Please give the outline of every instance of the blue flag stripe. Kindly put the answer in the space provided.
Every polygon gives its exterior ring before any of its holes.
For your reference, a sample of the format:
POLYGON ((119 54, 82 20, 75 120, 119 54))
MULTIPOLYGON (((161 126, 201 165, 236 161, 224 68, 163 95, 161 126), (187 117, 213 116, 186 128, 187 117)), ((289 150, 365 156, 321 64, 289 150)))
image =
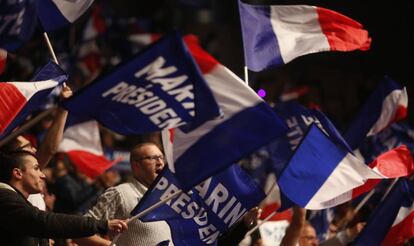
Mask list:
POLYGON ((245 61, 250 70, 257 71, 264 69, 262 68, 282 64, 283 64, 280 54, 278 41, 270 21, 270 17, 271 11, 269 6, 259 6, 249 5, 239 2, 239 8, 242 31, 244 50, 245 61))
POLYGON ((297 203, 303 207, 309 202, 314 195, 324 183, 340 162, 346 155, 346 153, 342 151, 334 144, 328 138, 316 125, 313 125, 303 140, 294 153, 285 169, 279 178, 278 182, 280 187, 285 194, 294 194, 297 203), (309 182, 311 176, 312 182, 309 182), (317 172, 317 176, 313 175, 317 172))

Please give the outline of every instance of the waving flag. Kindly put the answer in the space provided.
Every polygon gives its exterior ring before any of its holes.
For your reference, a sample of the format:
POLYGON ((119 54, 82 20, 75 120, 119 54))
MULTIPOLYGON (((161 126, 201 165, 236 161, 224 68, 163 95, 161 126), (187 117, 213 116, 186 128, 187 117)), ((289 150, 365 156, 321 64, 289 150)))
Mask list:
MULTIPOLYGON (((175 198, 141 218, 144 222, 162 220, 166 220, 171 228, 173 241, 175 245, 210 245, 214 244, 218 237, 241 218, 249 209, 257 205, 265 196, 263 192, 251 178, 236 165, 232 166, 224 170, 195 187, 187 193, 184 193, 175 198)), ((166 167, 151 187, 131 214, 135 215, 159 201, 183 189, 179 181, 175 178, 173 173, 166 167)))
MULTIPOLYGON (((353 192, 358 193, 354 189, 370 185, 365 183, 369 179, 374 179, 393 178, 396 176, 405 176, 413 171, 413 160, 408 150, 397 150, 402 152, 403 156, 394 160, 401 161, 402 170, 394 170, 390 171, 381 167, 371 168, 341 147, 336 145, 314 124, 291 158, 289 163, 283 171, 278 180, 279 187, 285 196, 290 200, 304 208, 311 209, 321 209, 335 206, 353 198, 353 192), (297 187, 303 187, 298 190, 297 187)), ((382 167, 388 167, 391 165, 385 165, 382 167)), ((382 163, 386 162, 387 158, 383 158, 386 159, 382 163)))
POLYGON ((386 76, 384 79, 370 96, 359 113, 358 115, 344 135, 346 140, 353 149, 359 148, 359 146, 367 136, 371 136, 378 133, 382 130, 398 120, 404 119, 407 115, 408 98, 406 88, 395 82, 386 76))
MULTIPOLYGON (((21 1, 0 1, 0 48, 10 52, 10 51, 14 51, 18 48, 25 42, 29 40, 35 28, 36 24, 36 11, 32 1, 28 1, 25 0, 21 1)), ((0 65, 1 63, 1 57, 5 57, 3 53, 0 57, 0 65)))
MULTIPOLYGON (((371 169, 381 174, 385 177, 390 178, 396 178, 408 176, 412 175, 414 172, 414 164, 411 152, 405 145, 401 145, 382 154, 376 157, 377 158, 368 165, 371 169)), ((377 179, 372 179, 374 180, 369 180, 363 185, 345 193, 341 195, 342 199, 346 197, 346 199, 352 199, 360 195, 369 191, 379 184, 381 180, 377 179)))
POLYGON ((112 73, 82 89, 63 104, 72 113, 76 115, 95 119, 108 128, 123 135, 136 134, 172 128, 185 124, 201 122, 210 119, 219 115, 219 108, 210 90, 178 34, 174 33, 162 39, 142 53, 137 55, 125 64, 121 65, 112 73))
POLYGON ((373 136, 367 138, 364 142, 359 148, 360 151, 366 161, 371 162, 377 156, 384 152, 385 152, 400 145, 406 145, 410 149, 412 154, 414 154, 414 130, 408 122, 404 121, 393 124, 379 133, 373 136))
POLYGON ((269 146, 270 155, 274 164, 273 167, 277 176, 279 176, 293 152, 304 136, 311 124, 315 123, 337 143, 351 151, 350 148, 336 128, 322 112, 314 109, 308 109, 295 102, 284 102, 276 105, 274 109, 277 113, 279 115, 283 117, 289 129, 285 137, 279 138, 272 142, 269 146))
POLYGON ((203 123, 190 132, 186 126, 175 129, 174 136, 174 148, 173 152, 174 164, 173 171, 186 189, 190 188, 235 162, 276 138, 286 133, 286 126, 282 121, 263 100, 258 97, 256 93, 228 69, 223 66, 198 46, 193 37, 187 37, 186 42, 192 54, 204 75, 206 80, 223 112, 222 117, 203 123))
POLYGON ((366 30, 364 30, 361 24, 343 15, 331 10, 319 7, 303 5, 251 5, 239 1, 239 7, 244 47, 245 59, 248 68, 253 71, 260 71, 268 67, 281 65, 289 62, 297 57, 308 54, 325 51, 342 51, 369 50, 371 41, 366 30))
POLYGON ((369 220, 364 228, 354 241, 353 245, 358 246, 372 245, 393 246, 402 245, 408 239, 414 237, 414 182, 406 179, 400 179, 393 188, 385 200, 380 204, 378 206, 371 215, 369 220))
POLYGON ((101 174, 117 162, 116 160, 111 162, 105 158, 103 153, 98 125, 96 121, 92 120, 81 122, 72 121, 73 117, 70 117, 67 121, 66 127, 63 135, 63 139, 59 146, 58 151, 66 153, 73 164, 83 173, 92 179, 101 174))
POLYGON ((93 0, 44 0, 40 1, 36 1, 38 14, 40 20, 45 31, 47 32, 56 30, 72 23, 85 13, 89 7, 93 2, 93 0))
MULTIPOLYGON (((248 168, 250 174, 255 178, 263 181, 271 177, 266 177, 269 173, 269 167, 272 173, 277 177, 279 176, 287 164, 290 157, 293 153, 297 146, 303 138, 308 129, 311 124, 315 123, 324 131, 336 142, 350 151, 350 149, 339 133, 327 117, 321 111, 308 109, 295 102, 286 102, 277 104, 274 109, 278 115, 282 116, 288 126, 288 130, 284 136, 279 137, 266 146, 260 149, 261 160, 257 159, 252 159, 254 168, 248 168)), ((279 201, 276 199, 278 206, 275 206, 274 202, 267 210, 272 212, 276 209, 282 211, 294 205, 287 197, 282 194, 280 194, 276 186, 272 191, 273 195, 269 195, 265 200, 275 200, 274 197, 280 197, 279 201)), ((275 181, 267 183, 274 187, 275 181)), ((269 187, 264 190, 268 190, 271 188, 269 187)), ((259 152, 254 153, 259 155, 259 152)))
POLYGON ((67 79, 67 75, 55 63, 48 63, 34 78, 43 78, 34 82, 0 82, 0 138, 3 138, 18 126, 33 112, 41 108, 42 105, 48 100, 48 96, 56 86, 63 83, 67 79))

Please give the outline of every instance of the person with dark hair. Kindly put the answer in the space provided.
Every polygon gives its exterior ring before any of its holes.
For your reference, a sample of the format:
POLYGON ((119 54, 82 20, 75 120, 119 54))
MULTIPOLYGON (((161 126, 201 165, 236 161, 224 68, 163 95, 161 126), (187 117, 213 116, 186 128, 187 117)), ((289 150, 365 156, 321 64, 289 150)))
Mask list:
MULTIPOLYGON (((87 212, 86 216, 98 219, 107 219, 114 218, 129 219, 130 213, 141 199, 148 188, 162 170, 164 166, 164 155, 155 143, 151 142, 146 142, 134 146, 131 151, 130 156, 130 164, 134 178, 130 181, 108 189, 99 197, 96 205, 87 212)), ((117 244, 124 246, 141 245, 156 245, 162 242, 172 242, 170 227, 165 221, 147 222, 145 223, 139 220, 134 220, 129 223, 129 230, 120 236, 117 244)), ((96 235, 95 236, 75 240, 81 245, 109 245, 109 241, 96 235)), ((109 235, 111 239, 113 235, 109 235)))
MULTIPOLYGON (((25 137, 21 135, 13 139, 1 147, 0 151, 5 152, 9 152, 19 150, 25 150, 30 152, 35 155, 41 169, 43 170, 47 165, 57 151, 59 145, 62 140, 64 128, 68 114, 68 111, 62 107, 57 107, 51 117, 53 121, 50 126, 47 130, 44 137, 42 142, 37 146, 35 141, 35 146, 25 137)), ((42 194, 44 190, 43 188, 40 193, 32 194, 28 197, 29 202, 35 206, 42 210, 46 210, 46 205, 42 194)), ((72 89, 68 86, 64 86, 62 90, 60 95, 61 99, 66 99, 72 96, 72 89)))
POLYGON ((27 197, 31 194, 39 193, 43 189, 45 180, 45 175, 41 172, 39 164, 36 158, 32 152, 25 150, 19 150, 6 153, 0 153, 0 222, 0 230, 1 244, 11 246, 38 246, 49 245, 47 238, 73 238, 89 236, 98 233, 105 234, 108 232, 119 233, 127 229, 127 225, 125 221, 116 219, 110 220, 103 219, 101 220, 80 216, 61 214, 42 211, 32 205, 27 201, 27 197))

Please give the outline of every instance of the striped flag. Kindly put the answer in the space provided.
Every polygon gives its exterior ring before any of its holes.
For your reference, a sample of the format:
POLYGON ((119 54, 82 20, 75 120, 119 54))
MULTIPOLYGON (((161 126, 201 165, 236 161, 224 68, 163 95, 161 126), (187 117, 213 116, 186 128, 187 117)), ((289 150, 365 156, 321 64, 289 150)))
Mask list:
POLYGON ((287 128, 281 118, 249 87, 233 73, 214 59, 199 46, 194 36, 186 36, 185 41, 191 53, 203 74, 212 92, 222 111, 222 116, 204 123, 190 131, 184 127, 176 128, 174 134, 174 146, 173 153, 174 165, 172 170, 186 189, 190 188, 246 156, 277 137, 286 134, 287 128))
POLYGON ((366 102, 349 128, 344 135, 345 140, 347 141, 352 149, 358 148, 365 138, 376 134, 395 122, 403 119, 407 116, 408 98, 406 88, 387 77, 384 78, 384 79, 369 97, 366 102))
POLYGON ((104 126, 118 133, 125 135, 138 134, 172 128, 190 123, 195 125, 220 115, 219 108, 212 93, 178 33, 174 32, 160 40, 149 48, 131 58, 131 59, 115 68, 112 72, 78 91, 74 96, 65 101, 63 105, 72 113, 95 119, 104 126))
POLYGON ((23 122, 31 113, 41 108, 48 100, 48 96, 56 86, 63 83, 67 79, 67 75, 61 70, 59 66, 53 63, 49 63, 44 67, 41 70, 35 77, 40 79, 33 82, 0 82, 0 138, 4 137, 23 122))
POLYGON ((378 205, 371 215, 365 227, 357 237, 352 245, 357 246, 373 245, 392 246, 403 245, 406 241, 414 236, 414 180, 400 179, 383 202, 378 205))
POLYGON ((239 7, 246 64, 249 69, 253 71, 260 71, 269 67, 281 65, 289 62, 297 57, 308 54, 325 51, 343 51, 366 50, 370 48, 371 40, 367 32, 360 23, 350 18, 331 10, 319 7, 303 5, 251 5, 239 1, 239 7))
POLYGON ((379 158, 375 168, 371 168, 344 149, 336 145, 315 125, 313 125, 306 136, 298 147, 288 164, 278 179, 279 186, 283 194, 295 203, 304 208, 311 209, 322 209, 332 207, 350 200, 356 196, 354 189, 358 188, 363 190, 364 185, 369 187, 366 181, 370 179, 382 179, 406 176, 414 171, 412 155, 408 150, 403 148, 383 158, 379 158), (389 170, 390 164, 398 163, 398 168, 389 170), (298 190, 297 187, 303 187, 298 190))
POLYGON ((105 158, 102 148, 98 125, 97 121, 91 120, 78 123, 71 123, 71 118, 69 118, 64 132, 62 141, 59 146, 58 151, 66 153, 68 157, 71 161, 78 169, 80 171, 92 179, 101 174, 116 163, 117 159, 111 162, 105 158))

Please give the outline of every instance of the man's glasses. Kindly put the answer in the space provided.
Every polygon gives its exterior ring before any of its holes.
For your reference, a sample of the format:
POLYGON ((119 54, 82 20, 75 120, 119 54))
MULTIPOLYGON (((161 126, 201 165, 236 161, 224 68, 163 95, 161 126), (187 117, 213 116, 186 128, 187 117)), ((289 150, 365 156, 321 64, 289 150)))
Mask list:
POLYGON ((142 157, 141 160, 145 160, 156 161, 161 160, 159 161, 164 161, 164 156, 162 155, 154 155, 150 156, 142 157))

